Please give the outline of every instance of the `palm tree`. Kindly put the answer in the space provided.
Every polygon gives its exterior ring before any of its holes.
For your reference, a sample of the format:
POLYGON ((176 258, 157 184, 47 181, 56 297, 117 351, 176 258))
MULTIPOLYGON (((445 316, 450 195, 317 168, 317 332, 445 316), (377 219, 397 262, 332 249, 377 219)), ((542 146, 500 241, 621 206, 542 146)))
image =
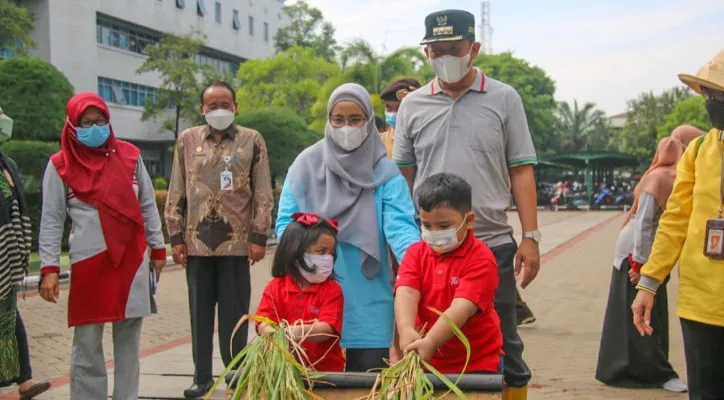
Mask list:
POLYGON ((609 134, 606 116, 604 112, 597 108, 594 103, 587 102, 581 108, 575 99, 572 106, 568 103, 564 102, 560 102, 558 106, 557 134, 561 150, 572 151, 605 150, 609 134))
POLYGON ((371 93, 378 93, 386 87, 390 82, 403 77, 412 77, 424 82, 432 77, 433 73, 424 54, 418 48, 401 48, 386 56, 381 55, 376 53, 368 41, 361 39, 356 39, 346 45, 340 53, 340 63, 343 71, 347 78, 362 85, 371 93))

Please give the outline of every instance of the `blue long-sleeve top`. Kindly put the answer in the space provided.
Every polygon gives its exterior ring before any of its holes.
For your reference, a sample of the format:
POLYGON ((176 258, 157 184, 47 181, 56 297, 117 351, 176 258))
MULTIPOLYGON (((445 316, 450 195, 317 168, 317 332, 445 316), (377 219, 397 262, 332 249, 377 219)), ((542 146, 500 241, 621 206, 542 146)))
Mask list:
MULTIPOLYGON (((340 242, 337 246, 337 258, 334 269, 344 293, 344 311, 341 344, 342 348, 387 348, 391 346, 394 322, 393 297, 393 277, 390 269, 383 266, 390 266, 388 244, 397 260, 401 261, 410 245, 420 240, 419 229, 414 218, 415 210, 407 183, 402 175, 397 175, 376 188, 374 194, 379 230, 379 238, 382 270, 374 278, 368 279, 362 274, 360 249, 348 243, 340 242)), ((288 182, 285 182, 280 196, 278 212, 275 229, 277 236, 281 237, 288 224, 292 221, 291 215, 297 211, 314 212, 316 210, 300 210, 288 182)))

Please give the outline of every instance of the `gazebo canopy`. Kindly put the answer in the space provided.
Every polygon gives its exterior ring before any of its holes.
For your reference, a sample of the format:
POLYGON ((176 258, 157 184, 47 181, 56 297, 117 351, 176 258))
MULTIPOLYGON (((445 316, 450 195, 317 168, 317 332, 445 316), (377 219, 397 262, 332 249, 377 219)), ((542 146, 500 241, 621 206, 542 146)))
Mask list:
POLYGON ((633 167, 638 164, 638 160, 633 156, 627 154, 615 152, 579 152, 575 153, 559 154, 549 157, 549 162, 566 165, 578 168, 586 168, 587 166, 593 168, 610 168, 633 167))

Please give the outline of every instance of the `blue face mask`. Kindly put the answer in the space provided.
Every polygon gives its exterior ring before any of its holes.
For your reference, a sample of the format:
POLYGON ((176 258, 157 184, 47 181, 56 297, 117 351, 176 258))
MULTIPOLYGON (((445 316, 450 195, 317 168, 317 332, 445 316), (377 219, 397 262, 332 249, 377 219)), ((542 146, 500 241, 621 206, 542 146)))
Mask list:
POLYGON ((83 144, 89 147, 97 148, 103 145, 107 140, 110 134, 110 125, 100 126, 94 124, 87 128, 77 127, 76 130, 78 140, 83 144))
POLYGON ((393 128, 397 127, 396 126, 397 113, 395 112, 385 112, 386 121, 388 125, 389 125, 393 128))

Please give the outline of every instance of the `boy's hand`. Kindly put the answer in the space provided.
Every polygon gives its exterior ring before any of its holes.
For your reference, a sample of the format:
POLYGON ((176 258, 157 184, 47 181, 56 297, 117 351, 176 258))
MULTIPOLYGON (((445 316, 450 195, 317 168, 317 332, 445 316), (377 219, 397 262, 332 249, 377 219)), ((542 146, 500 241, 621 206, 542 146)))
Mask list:
POLYGON ((420 335, 415 329, 410 327, 403 330, 399 332, 399 344, 401 349, 405 349, 414 342, 421 339, 420 335))
POLYGON ((436 347, 433 342, 429 339, 422 338, 417 340, 405 348, 405 352, 414 350, 417 351, 421 359, 428 361, 431 359, 436 349, 436 347))

